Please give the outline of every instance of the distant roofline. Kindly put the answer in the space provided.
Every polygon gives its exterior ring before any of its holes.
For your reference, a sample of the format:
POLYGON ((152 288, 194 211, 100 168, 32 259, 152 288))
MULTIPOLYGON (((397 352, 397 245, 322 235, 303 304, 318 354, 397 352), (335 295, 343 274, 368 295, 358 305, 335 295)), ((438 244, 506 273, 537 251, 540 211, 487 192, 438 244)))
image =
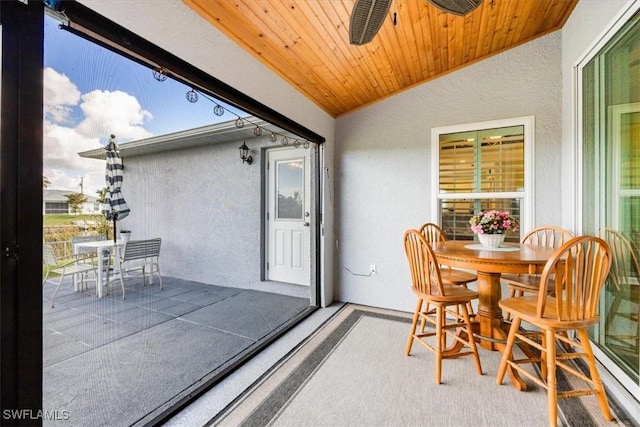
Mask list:
MULTIPOLYGON (((176 132, 118 144, 120 152, 123 157, 134 157, 159 152, 241 140, 258 138, 254 133, 255 126, 259 126, 263 131, 263 135, 273 132, 293 138, 297 138, 293 134, 283 131, 275 126, 252 116, 244 117, 245 125, 240 129, 235 124, 236 120, 222 122, 176 132)), ((106 159, 105 147, 79 152, 79 156, 85 158, 106 159)))

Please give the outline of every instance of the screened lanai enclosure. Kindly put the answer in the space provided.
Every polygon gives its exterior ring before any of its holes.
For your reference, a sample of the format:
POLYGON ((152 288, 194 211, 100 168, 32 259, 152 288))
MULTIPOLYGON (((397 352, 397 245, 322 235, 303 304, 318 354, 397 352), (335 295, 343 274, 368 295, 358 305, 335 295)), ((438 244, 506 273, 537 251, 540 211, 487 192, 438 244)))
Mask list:
POLYGON ((65 408, 54 424, 70 420, 83 425, 133 425, 159 421, 227 375, 314 310, 318 304, 317 232, 320 207, 317 198, 323 142, 260 118, 228 100, 220 100, 206 86, 195 84, 165 67, 153 67, 94 40, 53 14, 45 18, 44 93, 44 176, 49 187, 96 197, 101 206, 110 202, 105 178, 106 146, 111 139, 122 162, 120 191, 130 211, 126 217, 106 220, 100 211, 67 219, 63 226, 44 214, 44 239, 63 259, 80 251, 91 256, 98 274, 79 284, 79 278, 65 277, 51 307, 57 276, 43 286, 43 408, 65 408), (130 240, 161 239, 158 267, 147 267, 146 278, 132 266, 118 263, 127 249, 120 233, 126 229, 130 240), (92 253, 78 237, 107 243, 92 253))

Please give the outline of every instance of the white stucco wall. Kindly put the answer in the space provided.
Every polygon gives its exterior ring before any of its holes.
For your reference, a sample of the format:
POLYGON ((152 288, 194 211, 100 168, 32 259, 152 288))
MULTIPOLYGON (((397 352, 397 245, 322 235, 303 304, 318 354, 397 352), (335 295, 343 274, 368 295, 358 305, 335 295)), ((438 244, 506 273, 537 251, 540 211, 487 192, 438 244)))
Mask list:
POLYGON ((430 130, 435 127, 531 115, 535 116, 536 224, 560 224, 561 112, 561 34, 556 32, 410 90, 338 119, 336 131, 336 165, 338 186, 336 192, 337 285, 335 297, 339 300, 411 311, 416 300, 410 289, 410 280, 401 237, 405 230, 436 219, 431 213, 430 150, 430 130), (370 277, 359 276, 369 272, 369 264, 376 264, 378 273, 370 277))
POLYGON ((125 157, 124 195, 135 195, 126 199, 133 213, 119 223, 119 228, 125 227, 131 230, 133 239, 162 238, 161 270, 164 275, 218 285, 278 292, 301 297, 309 297, 310 287, 287 285, 277 282, 260 281, 261 265, 261 237, 262 147, 281 147, 268 141, 267 135, 247 141, 253 160, 251 166, 240 161, 238 149, 243 140, 205 146, 125 157))
MULTIPOLYGON (((333 118, 246 52, 180 1, 174 0, 118 0, 105 2, 101 0, 80 0, 83 4, 100 14, 197 67, 256 100, 326 138, 325 158, 327 169, 333 170, 335 122, 333 118)), ((332 302, 333 270, 333 244, 323 244, 324 251, 321 255, 324 263, 322 270, 322 305, 332 302)), ((333 242, 331 203, 325 203, 324 219, 325 223, 324 240, 333 242)), ((241 168, 238 164, 239 173, 226 176, 227 181, 242 180, 248 172, 247 167, 241 168)), ((252 256, 249 261, 253 263, 247 270, 253 275, 252 280, 258 281, 259 264, 252 256)), ((154 221, 158 231, 172 228, 175 224, 168 219, 162 219, 167 222, 154 221)), ((235 198, 241 195, 255 197, 255 201, 260 202, 255 194, 244 194, 247 188, 238 188, 239 193, 230 195, 235 198)), ((236 168, 237 147, 233 146, 234 161, 228 166, 236 168)), ((194 272, 193 277, 201 277, 205 274, 194 272)), ((185 265, 185 268, 201 268, 194 265, 185 265)), ((325 199, 330 199, 329 194, 322 194, 325 199)), ((230 248, 231 251, 242 252, 237 248, 230 248)), ((206 221, 205 217, 192 220, 206 221)), ((188 162, 181 166, 192 167, 188 162)), ((190 224, 199 227, 198 221, 190 224)), ((153 203, 151 196, 146 202, 153 203)), ((205 234, 201 238, 212 237, 205 234)), ((331 172, 324 176, 332 177, 331 172)), ((334 184, 325 186, 330 189, 334 184)))

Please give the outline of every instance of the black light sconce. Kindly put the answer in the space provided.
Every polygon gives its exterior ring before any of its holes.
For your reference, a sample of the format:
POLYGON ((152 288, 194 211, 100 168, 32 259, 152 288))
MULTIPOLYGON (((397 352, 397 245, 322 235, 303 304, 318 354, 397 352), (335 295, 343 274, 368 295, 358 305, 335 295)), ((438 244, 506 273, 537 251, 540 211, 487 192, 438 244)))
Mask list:
POLYGON ((249 154, 249 150, 250 151, 246 144, 246 142, 243 142, 242 146, 239 147, 240 153, 240 157, 243 162, 249 164, 250 166, 252 162, 252 158, 249 154))

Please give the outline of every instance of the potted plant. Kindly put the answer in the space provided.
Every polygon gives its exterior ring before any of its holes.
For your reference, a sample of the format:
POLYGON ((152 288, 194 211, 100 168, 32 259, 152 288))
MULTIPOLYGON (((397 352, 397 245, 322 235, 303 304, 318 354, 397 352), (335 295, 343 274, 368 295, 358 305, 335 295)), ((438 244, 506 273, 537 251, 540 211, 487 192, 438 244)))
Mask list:
POLYGON ((491 210, 483 210, 471 217, 470 222, 472 231, 477 234, 481 244, 486 247, 493 248, 497 248, 504 242, 505 236, 507 231, 514 231, 518 229, 518 220, 507 211, 491 210))
POLYGON ((124 241, 125 242, 130 240, 131 232, 130 230, 126 229, 121 229, 120 232, 120 240, 124 241))

